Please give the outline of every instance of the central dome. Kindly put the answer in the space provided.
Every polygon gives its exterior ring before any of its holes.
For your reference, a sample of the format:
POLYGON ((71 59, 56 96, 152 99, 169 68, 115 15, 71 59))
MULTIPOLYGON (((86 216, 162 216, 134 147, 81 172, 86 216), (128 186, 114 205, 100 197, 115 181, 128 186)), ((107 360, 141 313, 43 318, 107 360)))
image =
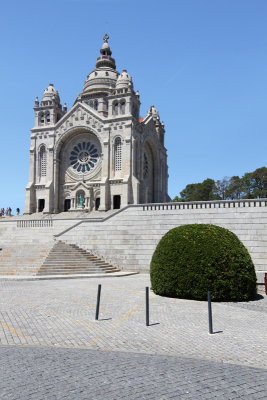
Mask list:
POLYGON ((101 56, 97 58, 96 64, 96 68, 88 75, 83 87, 83 94, 89 94, 99 92, 111 92, 115 88, 117 80, 119 74, 116 70, 116 66, 115 61, 111 56, 112 53, 109 46, 108 41, 109 37, 107 34, 103 37, 104 42, 100 50, 101 56))

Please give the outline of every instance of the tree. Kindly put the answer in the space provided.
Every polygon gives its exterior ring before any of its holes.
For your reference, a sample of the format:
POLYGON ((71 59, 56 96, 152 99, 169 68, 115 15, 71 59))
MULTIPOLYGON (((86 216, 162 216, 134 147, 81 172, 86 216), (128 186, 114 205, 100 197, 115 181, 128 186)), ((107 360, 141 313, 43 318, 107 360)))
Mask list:
POLYGON ((217 180, 216 183, 216 193, 219 199, 223 200, 227 199, 228 194, 229 182, 230 178, 226 177, 225 177, 221 180, 217 180))
POLYGON ((227 198, 232 200, 233 199, 240 199, 244 191, 244 184, 242 178, 239 178, 239 176, 234 176, 229 179, 229 181, 227 193, 227 198))
POLYGON ((182 202, 182 199, 180 197, 176 196, 170 201, 175 202, 182 202))
POLYGON ((186 188, 182 191, 180 193, 183 202, 184 201, 206 201, 211 200, 216 198, 215 191, 215 184, 214 180, 208 178, 201 183, 190 184, 186 186, 186 188))
POLYGON ((216 198, 215 187, 215 182, 213 179, 207 178, 207 179, 203 181, 200 185, 199 192, 201 201, 205 201, 212 200, 216 198))
POLYGON ((225 177, 221 180, 214 181, 213 179, 207 178, 201 183, 188 184, 180 193, 181 197, 176 196, 173 201, 199 201, 237 199, 246 198, 250 199, 257 198, 267 198, 267 167, 261 167, 252 172, 245 173, 241 179, 239 176, 225 177))
POLYGON ((267 169, 266 167, 262 167, 255 170, 255 171, 251 173, 251 185, 253 194, 253 198, 262 198, 267 197, 267 169))

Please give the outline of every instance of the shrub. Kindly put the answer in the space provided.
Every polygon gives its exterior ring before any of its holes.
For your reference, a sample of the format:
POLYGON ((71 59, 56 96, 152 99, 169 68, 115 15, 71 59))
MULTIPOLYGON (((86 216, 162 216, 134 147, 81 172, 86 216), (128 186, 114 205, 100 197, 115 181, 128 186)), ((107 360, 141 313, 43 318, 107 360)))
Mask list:
POLYGON ((248 251, 235 234, 228 230, 215 225, 199 224, 179 226, 171 230, 164 235, 158 244, 152 258, 150 271, 152 288, 155 293, 164 296, 202 300, 206 300, 208 291, 212 291, 212 300, 219 301, 239 301, 253 299, 256 294, 256 276, 254 266, 248 251))

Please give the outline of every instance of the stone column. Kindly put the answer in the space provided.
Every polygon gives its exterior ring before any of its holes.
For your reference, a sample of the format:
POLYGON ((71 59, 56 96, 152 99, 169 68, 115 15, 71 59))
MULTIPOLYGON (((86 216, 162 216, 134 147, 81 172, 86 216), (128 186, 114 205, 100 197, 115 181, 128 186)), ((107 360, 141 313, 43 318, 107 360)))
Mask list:
POLYGON ((58 159, 54 159, 54 197, 54 213, 58 213, 59 211, 59 176, 60 160, 58 159))
POLYGON ((110 149, 110 139, 109 137, 104 140, 103 141, 103 145, 101 157, 102 159, 102 180, 100 186, 100 204, 99 211, 105 211, 110 208, 109 207, 109 192, 108 188, 109 182, 108 183, 110 172, 110 155, 109 157, 110 149))

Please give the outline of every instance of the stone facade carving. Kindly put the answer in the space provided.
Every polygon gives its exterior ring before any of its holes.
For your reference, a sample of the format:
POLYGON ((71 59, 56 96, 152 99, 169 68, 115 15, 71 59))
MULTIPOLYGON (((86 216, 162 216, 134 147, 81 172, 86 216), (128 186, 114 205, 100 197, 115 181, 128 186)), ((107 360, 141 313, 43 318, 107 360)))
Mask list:
POLYGON ((82 92, 78 96, 72 108, 68 112, 66 104, 62 107, 58 92, 51 83, 45 90, 41 102, 36 98, 34 107, 35 117, 35 127, 31 130, 30 161, 30 178, 26 189, 24 214, 28 214, 37 212, 54 213, 76 210, 90 211, 95 210, 104 211, 132 204, 160 202, 168 202, 168 178, 167 155, 164 145, 164 126, 155 107, 151 106, 145 118, 139 119, 140 100, 138 91, 134 91, 132 79, 125 69, 121 74, 116 70, 115 61, 112 57, 106 34, 95 68, 87 77, 82 92))

